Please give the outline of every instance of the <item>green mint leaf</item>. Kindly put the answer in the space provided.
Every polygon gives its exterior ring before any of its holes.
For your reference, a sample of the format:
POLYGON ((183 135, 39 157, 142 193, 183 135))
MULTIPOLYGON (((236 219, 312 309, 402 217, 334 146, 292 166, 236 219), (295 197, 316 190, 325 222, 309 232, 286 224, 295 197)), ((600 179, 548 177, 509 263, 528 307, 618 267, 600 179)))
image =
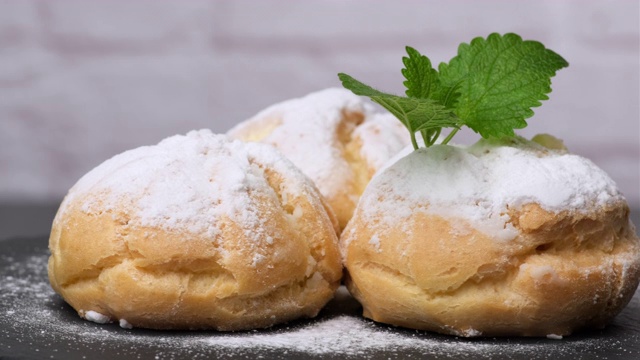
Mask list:
POLYGON ((393 95, 386 94, 375 89, 359 81, 347 74, 343 73, 339 73, 338 76, 343 86, 347 89, 351 91, 355 94, 361 96, 366 96, 370 97, 377 96, 395 96, 393 95))
POLYGON ((406 80, 403 83, 407 89, 405 93, 409 97, 425 99, 430 97, 431 93, 439 87, 438 73, 432 66, 431 62, 428 57, 422 55, 415 49, 408 46, 405 48, 409 57, 403 57, 402 60, 405 67, 401 71, 406 80))
POLYGON ((455 109, 457 105, 458 100, 460 96, 460 88, 464 79, 462 78, 457 81, 449 84, 441 84, 432 95, 432 98, 437 100, 446 107, 451 109, 455 109))
POLYGON ((460 82, 447 86, 442 85, 440 81, 438 72, 433 68, 430 59, 411 47, 407 46, 406 51, 409 56, 402 59, 405 66, 401 71, 406 80, 403 83, 407 89, 405 94, 409 97, 420 98, 424 99, 428 98, 432 99, 448 108, 453 109, 459 96, 459 88, 460 82))
POLYGON ((435 129, 446 127, 459 127, 457 118, 452 114, 450 110, 430 99, 422 99, 401 97, 392 95, 376 96, 371 97, 372 101, 376 102, 388 110, 404 123, 409 131, 413 133, 417 131, 435 129))
POLYGON ((513 129, 524 128, 527 124, 525 120, 533 115, 532 107, 540 106, 542 100, 548 99, 547 95, 551 90, 551 79, 558 70, 568 66, 567 62, 559 55, 535 41, 523 41, 519 35, 509 33, 502 36, 495 33, 484 39, 479 37, 472 40, 470 44, 461 44, 458 50, 458 55, 447 64, 441 64, 439 68, 440 74, 439 78, 444 87, 454 88, 453 92, 455 113, 465 124, 484 137, 498 137, 506 135, 514 135, 513 129))
POLYGON ((367 96, 394 114, 410 132, 413 145, 417 149, 416 132, 420 133, 427 147, 433 145, 444 127, 454 128, 441 143, 447 144, 462 125, 466 125, 486 138, 492 137, 513 136, 514 130, 528 125, 525 120, 533 115, 532 107, 541 106, 541 101, 548 99, 547 95, 551 90, 551 79, 557 71, 569 65, 562 57, 535 41, 525 41, 516 34, 501 35, 494 33, 485 38, 475 38, 468 44, 461 44, 457 55, 447 64, 442 62, 436 71, 427 57, 410 47, 406 47, 408 56, 403 57, 406 97, 383 93, 345 74, 338 74, 344 87, 359 95, 367 96))
POLYGON ((367 85, 344 73, 340 73, 338 76, 344 87, 350 90, 357 95, 366 96, 386 109, 399 119, 405 126, 409 130, 414 148, 418 148, 415 138, 415 133, 424 131, 423 136, 432 136, 443 127, 450 127, 459 128, 459 120, 450 110, 432 99, 410 98, 383 93, 367 85))

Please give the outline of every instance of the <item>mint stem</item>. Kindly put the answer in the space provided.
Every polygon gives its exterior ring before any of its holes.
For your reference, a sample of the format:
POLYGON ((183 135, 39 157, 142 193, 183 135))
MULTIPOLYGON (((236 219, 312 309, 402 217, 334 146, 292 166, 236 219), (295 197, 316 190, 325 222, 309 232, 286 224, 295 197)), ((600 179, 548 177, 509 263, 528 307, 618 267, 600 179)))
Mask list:
POLYGON ((441 144, 444 145, 448 144, 448 143, 455 135, 459 130, 460 129, 456 128, 452 130, 447 137, 443 140, 441 144))
POLYGON ((411 133, 411 140, 414 150, 418 150, 418 145, 416 140, 415 133, 411 133))
POLYGON ((426 130, 421 130, 420 132, 422 136, 425 146, 429 147, 430 140, 429 138, 426 130))
POLYGON ((438 128, 436 132, 434 133, 427 146, 429 147, 433 145, 437 140, 440 135, 442 128, 438 128))

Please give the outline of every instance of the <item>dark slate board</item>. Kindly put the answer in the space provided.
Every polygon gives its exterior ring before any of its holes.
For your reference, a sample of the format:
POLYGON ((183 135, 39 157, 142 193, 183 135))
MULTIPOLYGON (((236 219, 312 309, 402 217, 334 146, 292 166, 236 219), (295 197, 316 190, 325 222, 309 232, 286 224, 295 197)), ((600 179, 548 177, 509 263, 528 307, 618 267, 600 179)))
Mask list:
POLYGON ((125 330, 114 324, 99 325, 82 320, 49 286, 46 274, 47 237, 19 238, 0 241, 0 359, 183 359, 233 358, 248 359, 319 359, 323 358, 410 359, 435 358, 474 359, 640 359, 640 290, 620 315, 606 329, 578 333, 560 340, 541 338, 491 338, 465 339, 392 327, 362 319, 358 303, 344 293, 329 303, 316 319, 299 321, 265 330, 234 333, 155 331, 139 329, 125 330), (329 346, 327 352, 308 352, 284 347, 256 345, 255 338, 268 339, 302 331, 328 321, 345 318, 373 334, 403 340, 406 346, 372 347, 361 347, 356 351, 341 345, 329 346), (235 342, 224 341, 235 338, 235 342))

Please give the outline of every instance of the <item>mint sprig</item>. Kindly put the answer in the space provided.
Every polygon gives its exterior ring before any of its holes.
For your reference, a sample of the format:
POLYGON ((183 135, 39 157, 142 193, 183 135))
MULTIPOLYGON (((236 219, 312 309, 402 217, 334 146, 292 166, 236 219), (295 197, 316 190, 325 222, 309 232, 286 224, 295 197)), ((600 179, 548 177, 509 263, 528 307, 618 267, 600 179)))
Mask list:
MULTIPOLYGON (((458 128, 458 120, 449 109, 438 103, 435 100, 427 98, 403 97, 384 93, 374 89, 369 86, 362 83, 348 75, 342 73, 338 75, 344 87, 350 90, 357 95, 366 96, 372 100, 385 108, 400 120, 411 133, 411 141, 416 150, 418 145, 414 134, 419 131, 425 134, 432 134, 439 131, 442 127, 451 127, 458 128)), ((427 146, 432 145, 438 137, 424 139, 427 146)))
POLYGON ((542 100, 547 100, 551 87, 551 79, 557 71, 569 65, 562 57, 535 41, 524 41, 520 36, 511 33, 503 35, 493 33, 485 39, 480 37, 473 39, 470 44, 460 44, 458 54, 447 63, 441 63, 436 71, 433 67, 430 60, 411 47, 405 48, 409 57, 403 57, 406 97, 382 93, 344 73, 338 74, 343 86, 358 95, 367 96, 394 114, 410 132, 413 146, 417 150, 416 131, 421 134, 427 147, 434 143, 443 128, 454 128, 442 143, 447 143, 464 124, 485 138, 515 135, 513 130, 523 128, 528 124, 525 120, 533 115, 532 107, 540 106, 542 100))

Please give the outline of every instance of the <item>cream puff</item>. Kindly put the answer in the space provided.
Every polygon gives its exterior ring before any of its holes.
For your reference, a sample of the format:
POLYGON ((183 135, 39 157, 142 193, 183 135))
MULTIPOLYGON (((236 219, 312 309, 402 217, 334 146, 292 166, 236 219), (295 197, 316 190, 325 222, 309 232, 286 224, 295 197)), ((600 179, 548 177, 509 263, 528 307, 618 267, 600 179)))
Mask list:
POLYGON ((553 140, 551 148, 518 137, 500 140, 482 140, 470 147, 438 145, 413 151, 376 175, 363 194, 352 219, 341 237, 341 248, 348 275, 345 281, 349 290, 362 304, 365 317, 388 324, 461 336, 563 336, 584 328, 603 327, 631 300, 640 279, 640 242, 630 221, 627 202, 609 176, 587 159, 568 153, 560 143, 553 140))
POLYGON ((52 287, 84 318, 99 322, 118 322, 126 326, 160 329, 200 329, 239 330, 261 328, 302 317, 313 317, 331 299, 341 280, 342 269, 337 241, 335 219, 316 188, 293 164, 270 146, 230 141, 226 137, 204 130, 167 138, 157 145, 137 148, 111 158, 82 177, 65 198, 54 220, 50 240, 49 276, 52 287))

